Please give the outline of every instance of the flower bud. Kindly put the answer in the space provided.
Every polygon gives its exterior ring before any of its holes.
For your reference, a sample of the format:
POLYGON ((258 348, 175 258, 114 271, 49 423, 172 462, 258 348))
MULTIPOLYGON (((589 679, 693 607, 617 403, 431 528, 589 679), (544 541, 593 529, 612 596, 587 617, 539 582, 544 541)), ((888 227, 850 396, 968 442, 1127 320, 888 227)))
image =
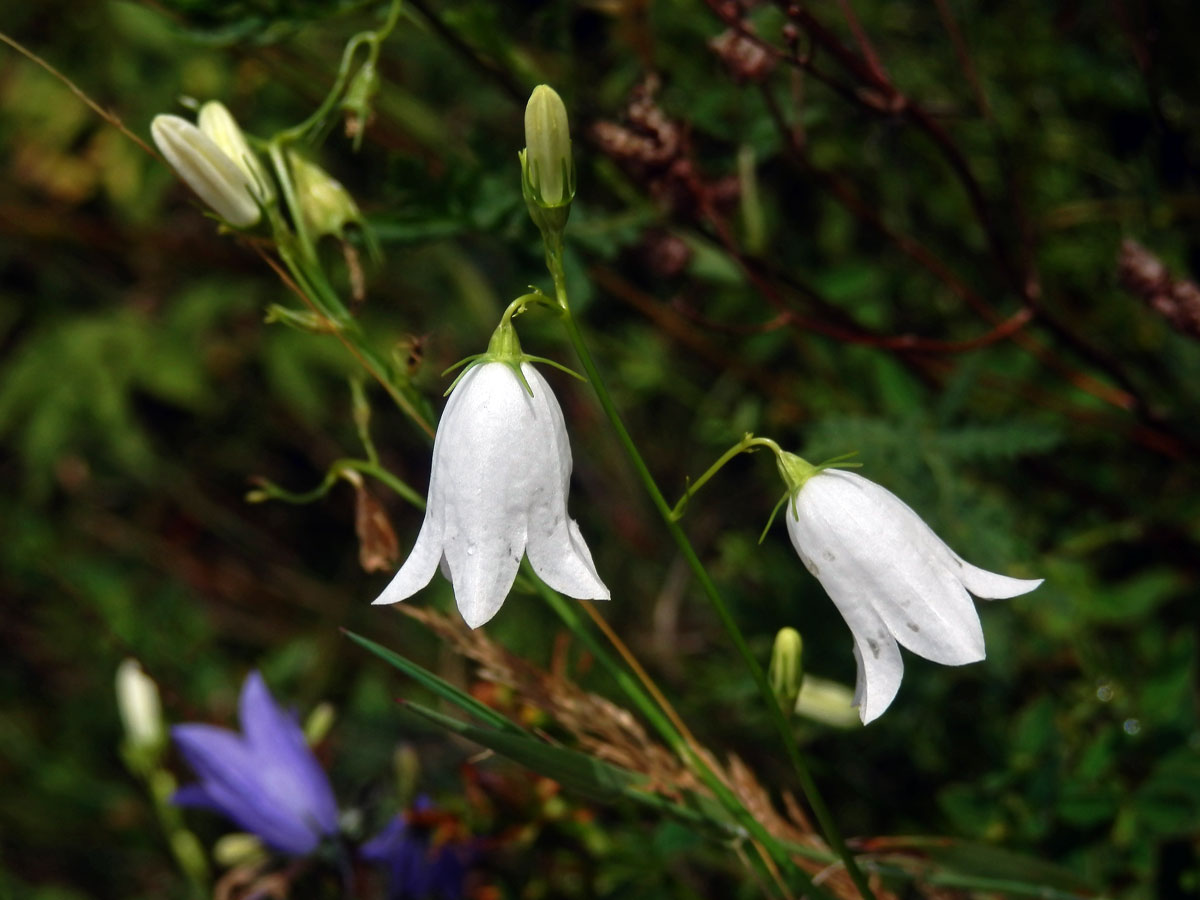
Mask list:
POLYGON ((562 231, 575 193, 575 172, 571 150, 571 143, 566 109, 560 96, 548 85, 539 85, 532 93, 525 111, 526 148, 519 154, 522 166, 524 198, 535 222, 542 231, 562 231))
POLYGON ((347 136, 353 139, 355 150, 359 149, 364 132, 373 115, 373 105, 375 96, 379 89, 379 79, 375 62, 369 59, 360 67, 353 78, 340 105, 345 114, 345 131, 347 136))
POLYGON ((794 706, 794 714, 838 728, 854 728, 860 726, 860 716, 854 704, 854 690, 840 683, 812 676, 808 676, 804 681, 794 706))
POLYGON ((265 862, 269 856, 261 840, 253 834, 244 832, 234 832, 221 836, 213 846, 213 858, 221 866, 227 868, 243 865, 265 862))
POLYGON ((261 213, 254 186, 249 177, 217 143, 192 123, 173 115, 157 115, 151 123, 151 133, 156 144, 174 170, 189 186, 221 219, 238 228, 248 228, 259 221, 261 213))
POLYGON ((295 153, 289 153, 289 161, 299 203, 307 227, 315 239, 328 234, 342 239, 345 228, 351 224, 363 225, 362 215, 355 202, 344 186, 320 167, 295 153))
POLYGON ((802 663, 802 638, 797 630, 785 626, 776 636, 768 671, 769 683, 785 714, 791 714, 801 690, 801 686, 804 678, 802 663))
POLYGON ((534 90, 527 104, 525 115, 526 157, 526 177, 540 204, 549 207, 558 206, 571 201, 573 193, 573 167, 570 135, 566 109, 559 95, 547 85, 539 85, 534 90))
POLYGON ((274 190, 266 170, 259 158, 250 147, 241 129, 228 109, 219 101, 209 101, 202 106, 198 115, 198 123, 200 130, 214 141, 217 145, 246 175, 252 186, 252 192, 263 204, 270 203, 274 198, 274 190))
POLYGON ((158 690, 154 681, 147 676, 136 659, 126 658, 118 668, 116 678, 116 691, 118 710, 130 747, 142 751, 153 751, 162 746, 165 740, 165 729, 163 724, 158 690))

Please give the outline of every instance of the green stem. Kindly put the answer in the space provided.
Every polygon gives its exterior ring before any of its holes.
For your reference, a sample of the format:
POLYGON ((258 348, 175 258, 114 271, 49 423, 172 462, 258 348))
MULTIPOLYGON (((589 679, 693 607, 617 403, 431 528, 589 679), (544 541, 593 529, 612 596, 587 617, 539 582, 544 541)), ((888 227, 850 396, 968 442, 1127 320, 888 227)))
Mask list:
POLYGON ((570 312, 562 263, 562 245, 560 237, 555 247, 548 240, 546 254, 559 304, 564 309, 563 321, 568 337, 607 417, 680 552, 720 620, 755 683, 799 780, 800 785, 826 839, 841 859, 860 894, 866 900, 875 899, 863 873, 849 850, 820 793, 766 677, 720 593, 678 522, 628 431, 593 360, 575 320, 570 312))
POLYGON ((271 482, 263 482, 258 489, 250 492, 246 498, 252 502, 260 502, 266 500, 275 500, 298 505, 314 502, 327 494, 345 471, 354 471, 371 476, 386 485, 416 508, 424 510, 426 505, 425 499, 411 487, 376 462, 347 458, 337 460, 331 464, 323 480, 318 486, 307 492, 295 492, 289 491, 271 482))
POLYGON ((382 385, 396 404, 430 439, 434 437, 435 429, 388 376, 388 367, 375 351, 363 338, 357 322, 350 315, 315 260, 308 260, 306 253, 295 253, 296 240, 282 226, 276 228, 278 254, 305 299, 334 324, 333 333, 358 359, 365 370, 382 385))
POLYGON ((354 56, 360 46, 366 44, 368 48, 367 64, 377 63, 380 45, 391 33, 398 22, 402 7, 402 0, 393 0, 385 21, 379 29, 359 33, 352 37, 344 49, 339 69, 332 87, 322 102, 312 114, 300 123, 278 134, 276 138, 289 142, 301 139, 311 131, 318 131, 341 97, 349 79, 354 56))
MULTIPOLYGON (((303 261, 309 265, 305 268, 316 268, 317 259, 315 249, 308 231, 303 209, 297 195, 283 147, 284 139, 280 134, 268 141, 268 153, 274 167, 292 223, 303 261)), ((335 321, 340 321, 340 317, 335 317, 335 321)))
POLYGON ((676 522, 682 517, 684 509, 692 496, 726 464, 735 457, 745 452, 751 452, 761 446, 767 447, 777 454, 782 452, 778 444, 769 438, 756 437, 750 433, 746 433, 741 440, 727 451, 694 482, 690 483, 684 494, 670 512, 671 519, 676 522))

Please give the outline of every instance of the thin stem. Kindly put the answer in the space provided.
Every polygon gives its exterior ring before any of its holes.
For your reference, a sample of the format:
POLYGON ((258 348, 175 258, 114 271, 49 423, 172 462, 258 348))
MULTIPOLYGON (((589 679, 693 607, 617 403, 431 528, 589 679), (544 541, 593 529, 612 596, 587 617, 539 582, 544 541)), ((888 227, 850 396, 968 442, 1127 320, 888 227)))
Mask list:
MULTIPOLYGON (((306 277, 294 255, 287 251, 282 243, 276 246, 287 270, 256 244, 254 248, 259 255, 310 309, 326 317, 333 324, 332 333, 358 361, 362 366, 388 393, 399 408, 431 439, 435 436, 435 429, 387 376, 387 368, 377 355, 350 326, 356 325, 353 319, 341 322, 325 308, 330 299, 317 300, 322 291, 306 277)), ((340 302, 330 288, 329 295, 340 306, 340 302)))
POLYGON ((358 33, 346 45, 334 84, 322 102, 313 113, 300 123, 278 134, 276 138, 288 142, 303 138, 309 132, 319 129, 340 98, 349 79, 354 56, 360 46, 367 45, 368 51, 366 64, 374 64, 377 60, 381 43, 388 37, 398 23, 402 5, 401 0, 393 0, 384 23, 376 30, 358 33))
POLYGON ((300 248, 303 259, 312 268, 316 268, 316 252, 308 231, 307 222, 292 180, 289 166, 283 150, 283 137, 277 136, 268 143, 268 153, 273 165, 295 230, 296 240, 300 248))
POLYGON ((753 654, 722 596, 679 524, 672 516, 672 511, 624 424, 569 308, 560 239, 555 246, 547 241, 547 260, 555 286, 556 296, 564 311, 563 322, 568 337, 607 417, 680 552, 716 613, 753 679, 796 772, 802 789, 826 839, 845 864, 847 870, 863 899, 874 900, 874 895, 839 831, 818 789, 762 668, 753 654))
POLYGON ((769 448, 777 455, 783 452, 776 442, 768 438, 763 438, 747 433, 740 441, 728 450, 703 474, 695 481, 689 484, 684 494, 672 509, 670 514, 672 521, 677 521, 682 517, 685 507, 695 493, 730 461, 737 456, 745 452, 752 452, 760 446, 769 448))
POLYGON ((337 460, 331 464, 320 484, 307 492, 292 492, 269 481, 262 481, 257 489, 247 494, 247 499, 254 503, 270 499, 298 505, 314 502, 327 494, 347 470, 368 475, 380 481, 416 508, 424 510, 426 505, 424 498, 412 488, 375 461, 346 458, 337 460))

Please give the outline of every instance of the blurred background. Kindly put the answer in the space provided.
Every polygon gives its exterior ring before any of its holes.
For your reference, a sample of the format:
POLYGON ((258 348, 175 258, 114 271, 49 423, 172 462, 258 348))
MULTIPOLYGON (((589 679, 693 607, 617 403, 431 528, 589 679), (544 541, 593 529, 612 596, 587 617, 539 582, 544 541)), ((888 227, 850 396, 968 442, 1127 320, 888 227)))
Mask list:
MULTIPOLYGON (((518 161, 526 96, 537 82, 553 83, 571 111, 579 187, 567 240, 574 304, 629 427, 670 497, 748 430, 816 460, 857 450, 865 473, 906 500, 967 560, 1010 575, 1047 579, 1033 595, 981 606, 989 659, 951 671, 906 654, 905 684, 888 714, 867 729, 795 723, 836 819, 849 836, 940 835, 1033 854, 1115 897, 1195 896, 1200 887, 1200 728, 1197 721, 1198 450, 1200 438, 1200 258, 1200 78, 1193 60, 1200 6, 1166 2, 840 0, 837 4, 616 0, 568 2, 411 0, 380 58, 381 92, 357 154, 338 124, 314 157, 353 193, 384 248, 356 312, 379 352, 396 358, 437 411, 448 365, 482 349, 506 303, 545 278, 540 241, 521 200, 518 161)), ((379 503, 406 553, 422 515, 369 479, 367 502, 344 482, 310 505, 245 502, 257 478, 305 492, 337 458, 360 454, 348 381, 357 364, 335 340, 263 323, 267 305, 290 302, 288 290, 248 245, 221 235, 169 169, 85 105, 50 66, 146 140, 155 113, 190 115, 179 99, 222 100, 248 132, 263 138, 308 116, 330 87, 346 38, 381 21, 381 4, 316 0, 5 3, 0 28, 46 62, 0 47, 0 898, 187 897, 141 787, 123 767, 112 679, 121 659, 136 656, 161 687, 167 719, 233 725, 238 688, 250 667, 261 668, 277 697, 303 711, 330 700, 338 715, 321 753, 341 798, 371 796, 391 775, 397 746, 419 761, 420 785, 491 842, 477 897, 703 897, 707 867, 725 868, 728 896, 753 895, 722 855, 682 828, 555 793, 533 776, 398 716, 394 698, 420 693, 338 632, 352 628, 470 686, 472 669, 415 621, 370 605, 389 573, 363 569, 355 503, 379 503)), ((793 787, 755 692, 637 482, 586 385, 551 371, 576 455, 571 505, 614 597, 603 611, 710 748, 739 754, 773 790, 793 787)), ((684 524, 764 663, 779 627, 802 631, 808 673, 853 684, 848 629, 777 526, 756 544, 781 485, 763 454, 738 459, 691 503, 684 524)), ((584 686, 616 696, 535 595, 515 594, 486 632, 538 665, 564 664, 584 686)), ((385 466, 423 493, 428 478, 429 442, 370 384, 371 428, 385 466)), ((526 351, 577 366, 554 321, 533 312, 519 322, 526 351)), ((439 577, 411 603, 452 610, 449 586, 439 577)), ((228 829, 200 812, 187 819, 206 843, 228 829)), ((351 279, 335 241, 329 268, 351 279)))

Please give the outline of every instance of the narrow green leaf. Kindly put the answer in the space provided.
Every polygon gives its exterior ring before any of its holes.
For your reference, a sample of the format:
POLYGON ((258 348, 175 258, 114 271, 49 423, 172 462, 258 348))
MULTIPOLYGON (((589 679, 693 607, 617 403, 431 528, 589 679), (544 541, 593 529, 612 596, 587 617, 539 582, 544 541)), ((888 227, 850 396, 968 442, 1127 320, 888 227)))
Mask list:
POLYGON ((427 689, 479 720, 505 733, 522 735, 526 732, 518 725, 418 664, 356 633, 343 629, 343 633, 358 644, 400 670, 427 689))

